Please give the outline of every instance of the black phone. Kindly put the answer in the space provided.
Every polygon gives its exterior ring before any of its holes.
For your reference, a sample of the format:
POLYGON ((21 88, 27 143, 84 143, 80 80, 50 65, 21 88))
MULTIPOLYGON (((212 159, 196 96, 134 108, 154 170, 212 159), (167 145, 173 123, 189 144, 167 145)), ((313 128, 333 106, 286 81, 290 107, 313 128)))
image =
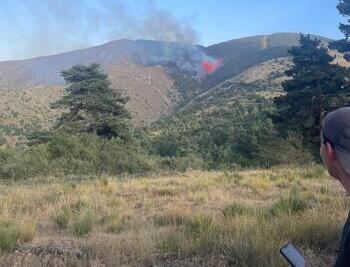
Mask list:
POLYGON ((280 252, 284 258, 288 261, 291 266, 296 267, 305 267, 305 260, 301 253, 291 244, 290 243, 286 243, 280 250, 280 252))

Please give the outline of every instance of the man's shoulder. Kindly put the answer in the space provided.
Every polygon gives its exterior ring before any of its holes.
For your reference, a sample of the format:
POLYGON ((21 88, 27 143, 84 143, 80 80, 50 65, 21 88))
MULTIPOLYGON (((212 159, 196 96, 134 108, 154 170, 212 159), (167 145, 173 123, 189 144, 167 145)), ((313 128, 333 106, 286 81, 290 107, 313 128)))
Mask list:
POLYGON ((347 220, 343 228, 338 253, 337 261, 335 266, 337 267, 350 266, 350 212, 349 212, 347 220))

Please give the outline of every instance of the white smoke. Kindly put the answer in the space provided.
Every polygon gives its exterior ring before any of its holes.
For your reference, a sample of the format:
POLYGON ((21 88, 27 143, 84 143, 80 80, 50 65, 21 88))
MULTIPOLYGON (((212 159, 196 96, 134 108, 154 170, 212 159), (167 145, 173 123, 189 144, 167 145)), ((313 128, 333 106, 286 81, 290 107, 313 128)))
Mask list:
POLYGON ((198 35, 191 25, 191 20, 177 18, 168 11, 158 8, 152 0, 78 0, 2 0, 0 14, 0 31, 7 33, 0 40, 0 47, 8 47, 3 54, 0 50, 0 60, 25 58, 51 54, 87 47, 112 40, 125 38, 132 39, 144 39, 188 43, 193 44, 198 42, 198 35), (11 21, 4 21, 11 16, 11 21), (16 30, 10 31, 13 26, 16 30))

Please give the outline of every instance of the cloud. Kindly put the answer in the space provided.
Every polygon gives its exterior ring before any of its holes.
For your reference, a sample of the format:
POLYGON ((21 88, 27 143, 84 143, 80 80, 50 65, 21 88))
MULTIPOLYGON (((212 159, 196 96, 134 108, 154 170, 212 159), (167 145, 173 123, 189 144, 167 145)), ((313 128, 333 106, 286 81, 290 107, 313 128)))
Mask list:
POLYGON ((123 0, 119 1, 111 0, 5 0, 0 11, 0 31, 5 32, 0 41, 0 60, 24 58, 50 54, 87 47, 116 39, 122 38, 156 40, 189 43, 193 44, 198 42, 198 35, 192 26, 192 21, 189 19, 177 18, 169 11, 158 8, 152 0, 123 0))

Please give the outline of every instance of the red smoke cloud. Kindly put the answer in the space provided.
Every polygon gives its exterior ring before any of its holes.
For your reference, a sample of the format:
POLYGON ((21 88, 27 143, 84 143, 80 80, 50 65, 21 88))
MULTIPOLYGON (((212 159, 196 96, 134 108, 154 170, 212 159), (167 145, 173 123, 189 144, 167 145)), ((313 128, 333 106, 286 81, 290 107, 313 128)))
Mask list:
POLYGON ((203 71, 207 74, 211 74, 217 70, 217 69, 223 65, 223 63, 222 59, 219 59, 215 60, 203 60, 202 63, 202 67, 203 71))

